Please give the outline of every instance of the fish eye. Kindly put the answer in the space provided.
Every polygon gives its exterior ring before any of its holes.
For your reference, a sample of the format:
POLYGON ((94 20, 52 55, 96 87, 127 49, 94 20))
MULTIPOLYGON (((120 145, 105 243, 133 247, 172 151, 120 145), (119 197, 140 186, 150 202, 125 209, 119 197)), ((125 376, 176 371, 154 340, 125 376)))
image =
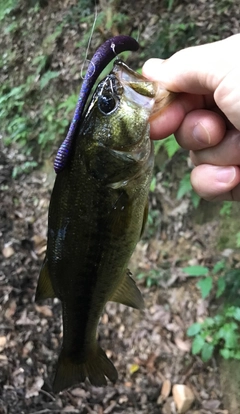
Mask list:
POLYGON ((109 115, 110 114, 116 110, 118 106, 118 102, 117 101, 113 96, 113 95, 108 94, 110 95, 100 95, 98 98, 98 107, 101 112, 105 115, 109 115))

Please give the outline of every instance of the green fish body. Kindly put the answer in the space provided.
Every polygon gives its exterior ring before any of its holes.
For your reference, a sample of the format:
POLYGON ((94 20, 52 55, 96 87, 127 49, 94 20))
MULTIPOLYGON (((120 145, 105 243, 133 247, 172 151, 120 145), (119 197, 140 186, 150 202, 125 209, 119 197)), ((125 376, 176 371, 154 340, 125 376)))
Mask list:
POLYGON ((155 85, 131 70, 122 62, 117 60, 112 71, 98 86, 93 96, 75 141, 70 161, 63 171, 57 175, 50 202, 48 228, 48 239, 46 255, 38 282, 36 300, 56 297, 61 300, 63 313, 63 342, 53 386, 53 390, 57 392, 83 381, 88 377, 92 385, 99 386, 106 384, 106 376, 114 383, 117 379, 117 371, 100 346, 96 338, 97 326, 104 307, 107 301, 114 301, 140 309, 144 306, 142 297, 127 268, 129 260, 142 234, 147 216, 147 201, 154 160, 153 146, 149 138, 149 119, 154 103, 155 85))

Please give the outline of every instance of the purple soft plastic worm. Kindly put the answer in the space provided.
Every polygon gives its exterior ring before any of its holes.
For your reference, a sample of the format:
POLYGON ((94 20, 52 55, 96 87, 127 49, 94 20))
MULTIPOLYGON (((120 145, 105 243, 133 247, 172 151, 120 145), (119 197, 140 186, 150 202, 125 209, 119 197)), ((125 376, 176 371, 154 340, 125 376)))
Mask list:
POLYGON ((130 36, 119 35, 108 40, 98 48, 89 64, 87 72, 82 85, 73 118, 66 137, 58 151, 54 163, 55 172, 58 173, 63 170, 68 160, 74 136, 79 124, 87 100, 91 90, 95 82, 102 71, 116 55, 124 51, 134 51, 138 50, 139 46, 138 42, 130 36))

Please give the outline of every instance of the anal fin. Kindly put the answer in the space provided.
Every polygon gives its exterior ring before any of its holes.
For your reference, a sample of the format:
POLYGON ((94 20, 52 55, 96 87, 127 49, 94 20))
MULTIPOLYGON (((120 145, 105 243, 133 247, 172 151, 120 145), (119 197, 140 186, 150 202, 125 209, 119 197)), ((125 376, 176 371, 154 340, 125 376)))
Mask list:
POLYGON ((55 298, 56 296, 55 292, 54 292, 50 278, 47 262, 47 260, 45 260, 42 266, 39 277, 38 282, 35 298, 35 301, 41 300, 49 298, 55 298))
POLYGON ((129 270, 128 270, 122 282, 115 291, 112 296, 112 297, 108 300, 116 302, 138 309, 143 309, 144 307, 144 302, 141 293, 136 285, 135 281, 131 278, 130 274, 131 274, 129 270))

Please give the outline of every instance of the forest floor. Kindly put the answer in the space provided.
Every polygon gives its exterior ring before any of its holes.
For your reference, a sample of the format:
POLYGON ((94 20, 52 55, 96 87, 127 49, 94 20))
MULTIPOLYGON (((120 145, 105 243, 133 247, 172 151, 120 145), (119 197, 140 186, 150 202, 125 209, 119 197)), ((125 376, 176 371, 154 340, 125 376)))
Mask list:
POLYGON ((169 414, 175 412, 171 391, 165 399, 161 396, 162 385, 167 379, 173 384, 187 384, 194 393, 195 401, 189 414, 200 414, 225 413, 220 388, 218 367, 215 358, 205 364, 197 357, 191 355, 191 342, 186 336, 186 330, 194 322, 203 320, 209 313, 209 300, 203 300, 196 286, 196 280, 188 277, 180 270, 183 265, 199 263, 210 266, 223 256, 214 250, 214 241, 218 225, 216 219, 204 225, 192 225, 188 201, 183 201, 177 206, 166 196, 162 194, 163 220, 153 238, 148 236, 150 229, 146 229, 146 237, 139 243, 130 263, 130 268, 136 276, 144 273, 145 277, 137 282, 146 302, 146 309, 142 312, 108 302, 99 326, 99 341, 119 372, 119 379, 116 385, 109 385, 104 388, 95 388, 86 383, 55 396, 51 391, 51 382, 62 340, 61 306, 58 300, 36 304, 34 300, 36 285, 46 246, 47 212, 52 183, 47 172, 37 171, 13 180, 12 167, 20 156, 15 150, 1 149, 1 167, 0 175, 1 195, 0 285, 2 310, 0 324, 0 381, 1 385, 0 414, 71 413, 120 413, 169 414), (162 273, 157 278, 157 285, 146 288, 146 278, 154 272, 162 273))
MULTIPOLYGON (((92 386, 87 382, 57 395, 52 394, 51 384, 62 340, 61 304, 57 299, 36 304, 34 300, 37 281, 46 246, 47 222, 47 213, 54 176, 50 162, 46 167, 12 178, 13 167, 26 163, 27 157, 13 146, 6 148, 0 146, 0 188, 1 194, 0 229, 0 414, 38 414, 57 413, 106 414, 110 413, 173 414, 177 413, 172 394, 172 384, 185 384, 192 390, 195 399, 187 414, 228 414, 228 409, 224 405, 220 382, 220 373, 217 360, 213 358, 207 363, 203 363, 199 357, 191 355, 191 341, 186 335, 187 328, 194 322, 204 320, 214 308, 211 296, 204 300, 196 286, 196 279, 188 277, 181 269, 188 265, 201 265, 211 267, 224 257, 228 264, 239 262, 239 253, 233 249, 219 248, 219 205, 211 207, 202 201, 197 211, 193 210, 190 198, 176 200, 176 185, 179 181, 179 172, 186 160, 175 162, 174 158, 168 163, 170 182, 167 188, 161 185, 161 173, 157 175, 156 190, 151 196, 150 215, 154 224, 149 223, 143 239, 138 245, 129 266, 144 297, 146 309, 140 312, 114 303, 108 303, 100 321, 99 330, 99 342, 118 370, 119 378, 116 384, 98 388, 92 386), (171 385, 168 395, 163 395, 163 386, 168 379, 171 385), (152 283, 151 287, 146 286, 148 279, 152 283)), ((0 51, 4 58, 4 50, 11 50, 12 63, 0 73, 1 86, 10 79, 11 86, 16 86, 36 70, 32 60, 42 54, 47 57, 46 64, 36 78, 36 84, 45 72, 59 70, 60 76, 39 92, 39 101, 35 101, 31 109, 26 111, 32 119, 39 119, 42 111, 41 103, 45 100, 54 107, 56 100, 65 98, 79 87, 79 50, 75 45, 84 33, 87 25, 77 23, 80 16, 68 11, 78 5, 76 0, 65 0, 50 2, 42 0, 40 11, 35 13, 19 8, 14 18, 21 18, 21 24, 14 33, 6 30, 0 40, 0 51), (68 22, 58 34, 57 30, 64 19, 68 22)), ((171 13, 156 0, 149 2, 139 1, 134 9, 125 1, 121 2, 120 10, 123 15, 128 14, 134 34, 140 31, 140 39, 144 42, 156 34, 156 40, 160 42, 162 36, 168 37, 168 24, 171 25, 172 35, 168 52, 173 52, 176 38, 187 45, 199 34, 199 43, 239 32, 239 5, 226 1, 197 1, 198 7, 190 1, 172 2, 174 6, 171 13), (160 33, 156 29, 160 17, 162 23, 160 33)), ((119 33, 119 21, 115 21, 112 29, 107 29, 109 20, 114 19, 114 8, 110 14, 106 14, 108 20, 95 30, 91 45, 92 50, 106 38, 119 33)), ((140 66, 148 55, 161 56, 161 47, 155 44, 137 61, 140 66)), ((100 6, 106 9, 106 1, 99 1, 100 6)), ((41 121, 36 124, 35 135, 41 125, 41 121)))

